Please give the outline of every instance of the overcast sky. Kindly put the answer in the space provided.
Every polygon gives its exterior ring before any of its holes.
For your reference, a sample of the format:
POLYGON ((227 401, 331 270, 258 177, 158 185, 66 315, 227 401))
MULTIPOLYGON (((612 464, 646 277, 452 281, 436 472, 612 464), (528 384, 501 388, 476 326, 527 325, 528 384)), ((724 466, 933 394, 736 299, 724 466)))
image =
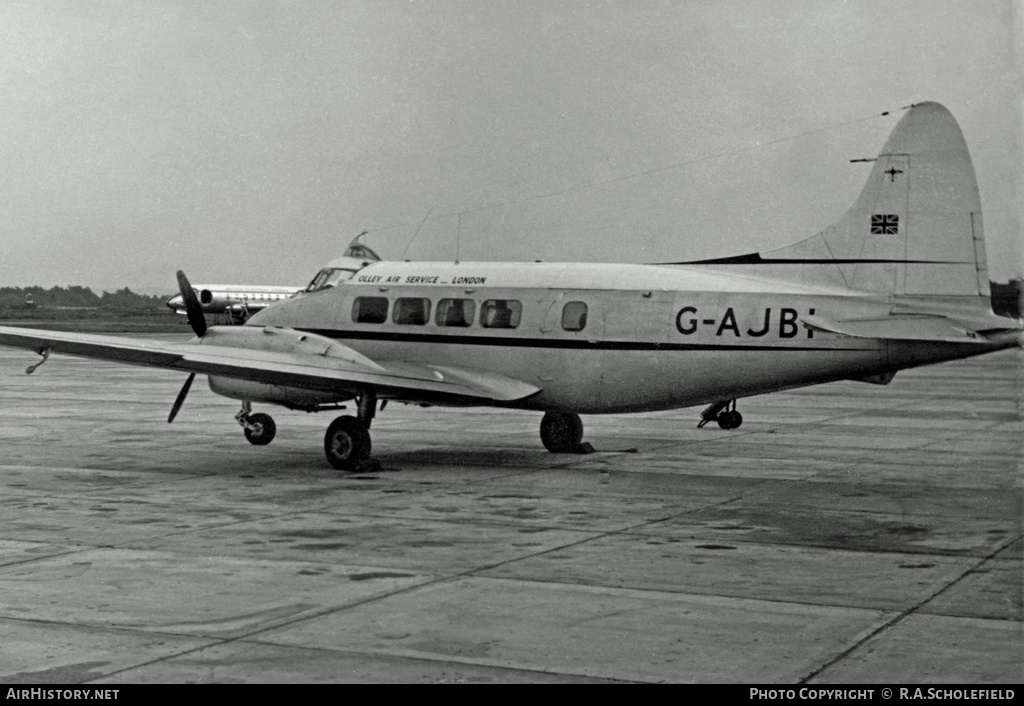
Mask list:
POLYGON ((194 283, 303 284, 360 231, 384 258, 652 262, 723 256, 767 249, 805 238, 836 220, 854 200, 870 168, 849 159, 875 156, 906 105, 930 99, 946 104, 961 125, 973 156, 982 194, 991 278, 1001 281, 1024 275, 1022 244, 1020 2, 1001 0, 574 1, 537 0, 193 1, 2 0, 0 12, 0 286, 69 285, 172 293, 175 269, 184 269, 194 283))

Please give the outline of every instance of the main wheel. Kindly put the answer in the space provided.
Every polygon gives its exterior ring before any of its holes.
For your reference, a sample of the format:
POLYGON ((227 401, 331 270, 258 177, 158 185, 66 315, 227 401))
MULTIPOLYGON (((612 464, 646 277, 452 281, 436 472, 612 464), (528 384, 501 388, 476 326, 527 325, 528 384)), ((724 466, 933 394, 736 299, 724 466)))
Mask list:
POLYGON ((276 433, 276 425, 272 418, 268 415, 263 413, 256 413, 248 416, 247 420, 252 429, 248 426, 244 428, 244 435, 249 442, 254 445, 267 445, 272 441, 276 433))
POLYGON ((554 453, 567 453, 576 450, 582 442, 584 432, 582 422, 578 414, 562 412, 546 412, 540 424, 540 435, 545 448, 554 453))
POLYGON ((363 423, 353 416, 343 416, 334 420, 327 429, 324 441, 324 447, 328 462, 334 468, 339 470, 356 471, 371 457, 371 440, 369 432, 363 423))

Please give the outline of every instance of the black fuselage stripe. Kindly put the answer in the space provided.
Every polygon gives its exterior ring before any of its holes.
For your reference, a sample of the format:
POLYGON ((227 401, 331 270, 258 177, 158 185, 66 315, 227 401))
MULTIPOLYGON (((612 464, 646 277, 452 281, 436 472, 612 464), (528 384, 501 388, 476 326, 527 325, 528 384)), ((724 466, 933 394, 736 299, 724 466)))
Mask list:
POLYGON ((775 346, 730 344, 680 343, 639 341, 582 340, 470 335, 446 335, 355 330, 302 328, 298 330, 338 340, 361 340, 391 342, 513 347, 532 348, 595 350, 674 351, 708 350, 749 351, 846 351, 862 352, 871 348, 842 348, 822 346, 790 345, 783 344, 775 346))

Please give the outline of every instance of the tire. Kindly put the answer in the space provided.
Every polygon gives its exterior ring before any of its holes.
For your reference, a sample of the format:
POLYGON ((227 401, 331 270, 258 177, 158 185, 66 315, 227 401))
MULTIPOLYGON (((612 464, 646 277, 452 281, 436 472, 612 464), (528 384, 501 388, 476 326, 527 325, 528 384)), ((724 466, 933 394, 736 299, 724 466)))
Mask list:
POLYGON ((742 423, 743 419, 741 414, 737 411, 731 411, 729 412, 723 412, 718 415, 718 424, 723 429, 729 430, 738 428, 742 423))
POLYGON ((576 451, 582 442, 584 431, 582 422, 577 414, 562 412, 546 412, 540 424, 540 434, 543 445, 552 453, 567 453, 576 451))
POLYGON ((343 416, 334 420, 328 428, 325 435, 324 444, 325 453, 329 464, 336 470, 357 471, 369 460, 371 453, 371 440, 369 432, 366 428, 356 417, 348 416, 343 416))
POLYGON ((244 428, 244 435, 249 442, 254 445, 267 445, 272 441, 276 433, 276 425, 272 418, 268 415, 263 413, 256 413, 248 416, 247 422, 256 429, 244 428))

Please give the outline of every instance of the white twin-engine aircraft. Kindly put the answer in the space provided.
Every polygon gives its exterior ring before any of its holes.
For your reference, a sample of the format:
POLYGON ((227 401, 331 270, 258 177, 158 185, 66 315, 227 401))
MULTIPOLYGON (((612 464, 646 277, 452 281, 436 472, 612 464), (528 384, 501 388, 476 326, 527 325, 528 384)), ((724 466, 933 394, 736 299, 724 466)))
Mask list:
POLYGON ((741 424, 736 398, 845 379, 886 384, 898 370, 1024 345, 1021 321, 997 316, 991 311, 978 188, 964 138, 950 112, 934 102, 912 106, 889 137, 858 200, 842 219, 814 237, 774 251, 713 260, 664 264, 387 262, 352 251, 320 272, 305 293, 253 315, 244 326, 207 327, 196 294, 181 271, 177 278, 195 336, 189 343, 146 342, 134 339, 0 327, 0 344, 34 349, 46 359, 50 351, 181 370, 189 374, 167 421, 177 414, 196 373, 207 374, 212 391, 242 401, 237 418, 251 444, 268 444, 276 428, 269 415, 251 412, 253 402, 324 412, 354 399, 357 413, 333 420, 323 442, 331 467, 357 471, 371 458, 370 426, 380 404, 390 400, 424 404, 510 407, 543 411, 540 438, 551 452, 585 451, 580 414, 636 412, 709 404, 700 420, 733 429, 741 424))

